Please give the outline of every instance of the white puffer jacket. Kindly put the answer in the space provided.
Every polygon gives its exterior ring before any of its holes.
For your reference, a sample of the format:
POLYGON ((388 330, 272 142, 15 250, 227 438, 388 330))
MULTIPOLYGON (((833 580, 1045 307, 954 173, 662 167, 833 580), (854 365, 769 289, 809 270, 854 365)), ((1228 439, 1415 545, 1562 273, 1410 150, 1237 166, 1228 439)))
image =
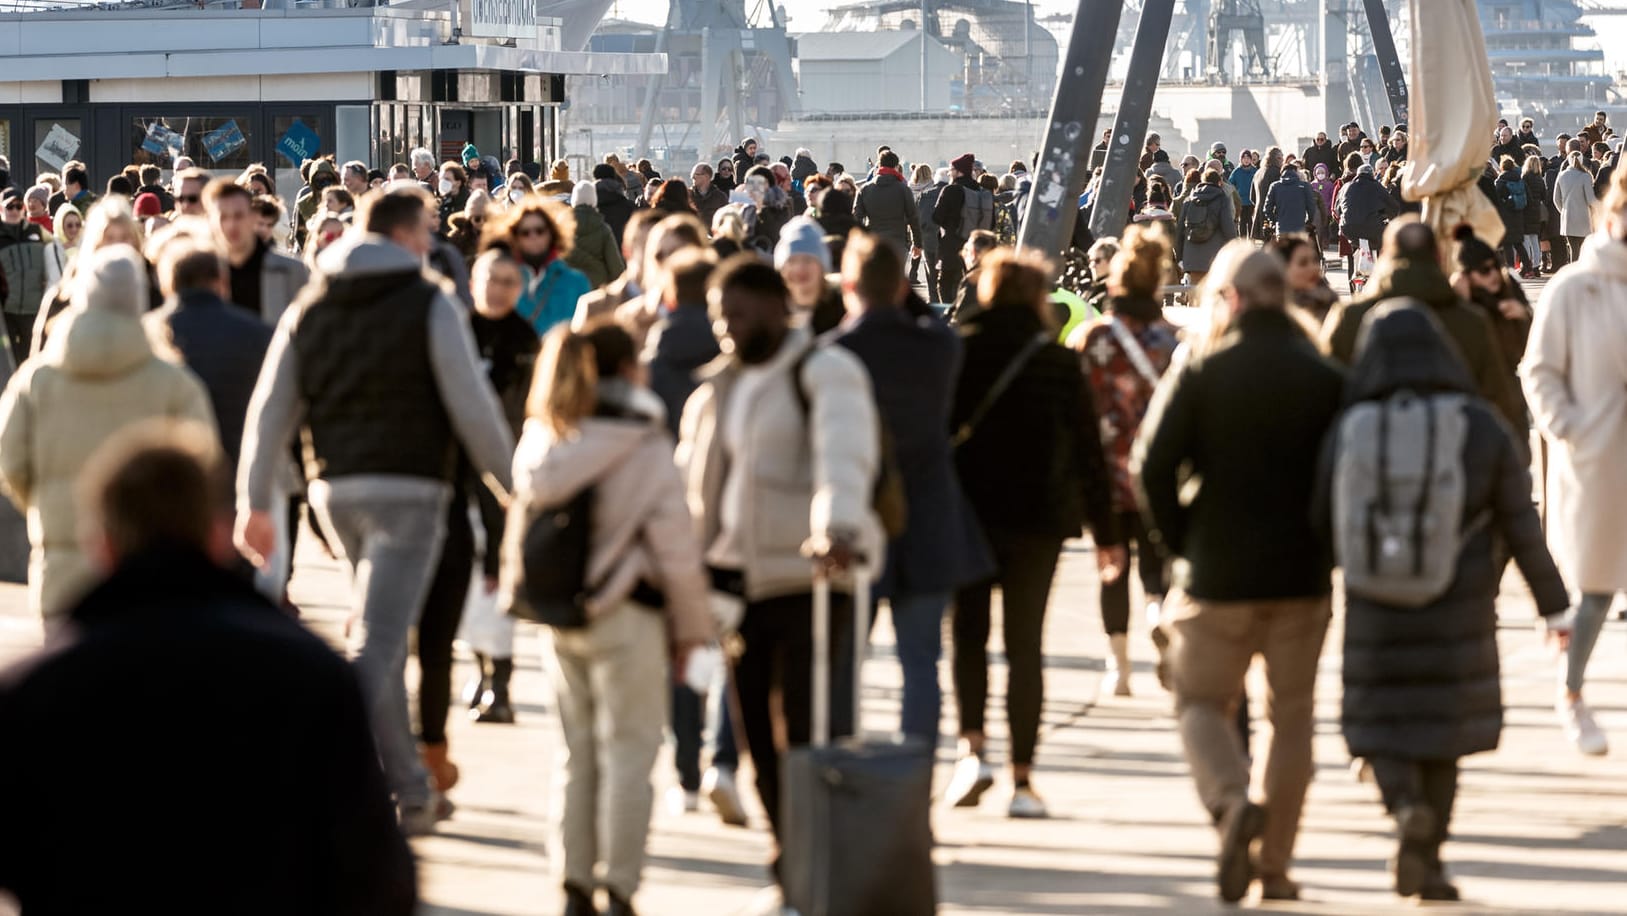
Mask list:
MULTIPOLYGON (((879 422, 868 373, 857 357, 837 346, 813 344, 806 329, 792 329, 778 354, 765 366, 773 377, 755 391, 737 461, 747 475, 737 548, 742 556, 748 602, 811 591, 812 565, 804 553, 805 545, 820 546, 838 533, 852 532, 868 569, 881 570, 885 561, 885 539, 879 518, 872 511, 872 497, 880 463, 879 422), (805 411, 791 373, 810 345, 816 349, 802 362, 802 390, 809 400, 805 411)), ((724 447, 722 429, 740 374, 739 360, 726 356, 702 371, 701 384, 685 406, 677 461, 687 480, 689 505, 700 529, 703 552, 716 543, 720 534, 723 491, 732 460, 724 447)))

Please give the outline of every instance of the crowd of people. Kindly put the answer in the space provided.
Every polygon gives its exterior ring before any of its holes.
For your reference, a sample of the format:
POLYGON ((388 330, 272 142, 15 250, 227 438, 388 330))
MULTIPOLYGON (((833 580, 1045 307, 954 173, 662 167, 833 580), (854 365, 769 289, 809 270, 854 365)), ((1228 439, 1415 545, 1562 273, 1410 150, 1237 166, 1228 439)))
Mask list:
MULTIPOLYGON (((937 169, 883 146, 862 175, 800 149, 776 161, 755 139, 679 178, 609 155, 586 177, 465 151, 439 166, 426 149, 382 171, 360 162, 307 161, 291 207, 262 168, 220 178, 179 161, 167 186, 151 166, 113 176, 98 197, 82 163, 0 196, 0 275, 12 373, 0 403, 0 487, 29 518, 29 602, 44 624, 45 649, 0 679, 0 782, 37 785, 0 837, 0 885, 40 910, 112 906, 129 884, 75 880, 59 857, 78 821, 50 805, 135 811, 78 781, 116 745, 164 745, 164 760, 140 760, 141 786, 223 840, 182 896, 257 887, 265 911, 410 912, 414 877, 405 844, 455 814, 447 719, 460 703, 478 723, 511 724, 516 620, 539 621, 566 749, 560 868, 566 914, 634 913, 664 733, 676 746, 671 808, 748 824, 736 770, 747 757, 771 831, 782 829, 782 749, 811 740, 814 573, 833 579, 830 732, 854 734, 852 572, 869 569, 892 620, 904 682, 898 733, 935 748, 944 704, 938 671, 947 628, 959 752, 943 801, 971 808, 1003 780, 1011 818, 1048 817, 1036 774, 1045 683, 1044 626, 1063 543, 1089 534, 1097 560, 1110 696, 1132 695, 1132 556, 1161 684, 1169 689, 1198 794, 1217 831, 1219 896, 1298 899, 1290 864, 1312 766, 1313 692, 1339 566, 1344 568, 1343 731, 1397 825, 1396 892, 1456 900, 1442 862, 1463 757, 1496 748, 1501 728, 1495 598, 1510 558, 1528 581, 1548 637, 1567 654, 1557 710, 1569 742, 1591 755, 1608 745, 1582 698, 1585 668, 1616 590, 1627 583, 1610 493, 1627 492, 1610 459, 1627 437, 1627 326, 1608 310, 1627 295, 1627 176, 1603 114, 1547 160, 1529 121, 1497 134, 1482 187, 1506 222, 1500 247, 1463 228, 1443 238, 1400 196, 1406 129, 1320 133, 1306 150, 1173 157, 1150 135, 1121 234, 1073 239, 1084 281, 1059 289, 1052 260, 1013 247, 1032 184, 1021 160, 995 176, 970 152, 937 169), (299 537, 343 560, 352 574, 349 675, 300 624, 286 592, 299 537), (257 846, 299 879, 267 884, 220 819, 241 790, 220 775, 232 753, 255 760, 257 846), (987 738, 993 620, 1003 627, 1009 774, 1000 775, 987 738), (1245 672, 1263 656, 1270 737, 1251 756, 1245 672), (154 707, 205 679, 208 740, 154 707), (1531 498, 1532 425, 1544 441, 1546 531, 1531 498), (454 643, 472 651, 478 672, 454 702, 454 643), (1324 266, 1336 250, 1352 278, 1348 297, 1330 287, 1324 266), (1563 268, 1533 310, 1519 280, 1563 268), (1177 290, 1197 309, 1177 322, 1168 304, 1177 290), (408 692, 408 653, 417 655, 417 703, 408 692)), ((1101 193, 1099 172, 1079 201, 1084 228, 1101 193)), ((147 858, 120 848, 132 877, 147 858)))

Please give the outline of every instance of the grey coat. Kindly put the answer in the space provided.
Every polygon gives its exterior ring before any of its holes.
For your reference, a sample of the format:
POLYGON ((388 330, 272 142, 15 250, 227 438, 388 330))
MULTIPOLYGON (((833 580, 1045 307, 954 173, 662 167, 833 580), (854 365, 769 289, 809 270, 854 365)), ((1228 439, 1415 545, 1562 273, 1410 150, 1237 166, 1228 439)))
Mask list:
POLYGON ((907 257, 911 247, 920 247, 921 227, 918 209, 914 194, 906 184, 893 175, 883 174, 860 191, 853 212, 854 218, 877 236, 891 244, 907 257))
POLYGON ((1183 205, 1176 226, 1176 254, 1183 271, 1202 273, 1207 272, 1218 253, 1228 242, 1238 237, 1239 233, 1230 198, 1219 186, 1206 184, 1199 187, 1183 205), (1207 240, 1201 243, 1186 241, 1189 218, 1193 211, 1192 205, 1194 201, 1213 202, 1212 206, 1220 215, 1219 229, 1207 240))
POLYGON ((1585 169, 1567 168, 1559 174, 1555 182, 1553 202, 1558 213, 1559 236, 1584 237, 1592 233, 1591 211, 1597 200, 1593 185, 1593 176, 1585 169))
MULTIPOLYGON (((1365 323, 1368 339, 1346 384, 1346 404, 1382 399, 1397 391, 1468 394, 1469 435, 1464 447, 1466 490, 1463 522, 1489 512, 1490 522, 1464 541, 1454 582, 1440 599, 1423 608, 1396 608, 1347 594, 1343 653, 1343 731, 1352 756, 1444 760, 1497 748, 1503 721, 1495 604, 1503 565, 1493 545, 1499 541, 1518 564, 1543 615, 1562 614, 1569 603, 1566 588, 1550 554, 1531 497, 1531 481, 1509 430, 1490 405, 1475 396, 1476 388, 1429 310, 1414 300, 1397 300, 1372 312, 1365 323)), ((1339 446, 1337 425, 1322 452, 1313 512, 1322 532, 1331 531, 1333 474, 1339 446)))

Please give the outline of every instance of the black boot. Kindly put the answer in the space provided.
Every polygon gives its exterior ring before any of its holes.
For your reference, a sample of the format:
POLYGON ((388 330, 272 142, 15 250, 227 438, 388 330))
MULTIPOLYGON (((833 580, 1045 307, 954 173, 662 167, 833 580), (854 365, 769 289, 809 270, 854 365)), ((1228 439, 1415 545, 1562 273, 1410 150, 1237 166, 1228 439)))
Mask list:
POLYGON ((462 693, 462 700, 469 709, 476 709, 480 705, 482 698, 490 685, 490 661, 483 653, 474 653, 477 666, 477 673, 466 683, 462 693))
POLYGON ((610 895, 610 906, 606 913, 606 916, 636 916, 636 912, 632 906, 629 900, 621 898, 612 892, 610 895))
POLYGON ((482 695, 481 702, 475 711, 475 721, 485 723, 514 724, 515 716, 510 700, 509 689, 513 666, 513 658, 493 658, 491 662, 491 673, 489 687, 482 695))
POLYGON ((1395 892, 1402 897, 1420 896, 1427 885, 1432 872, 1430 850, 1437 828, 1436 814, 1426 805, 1406 805, 1397 808, 1395 815, 1398 831, 1398 850, 1394 865, 1395 892))
POLYGON ((1428 865, 1427 875, 1421 887, 1420 898, 1425 901, 1454 902, 1461 900, 1461 896, 1457 887, 1450 882, 1446 876, 1440 856, 1440 842, 1434 842, 1428 851, 1426 858, 1428 865))
POLYGON ((566 899, 563 916, 598 916, 598 912, 595 906, 592 893, 568 883, 564 885, 566 899))

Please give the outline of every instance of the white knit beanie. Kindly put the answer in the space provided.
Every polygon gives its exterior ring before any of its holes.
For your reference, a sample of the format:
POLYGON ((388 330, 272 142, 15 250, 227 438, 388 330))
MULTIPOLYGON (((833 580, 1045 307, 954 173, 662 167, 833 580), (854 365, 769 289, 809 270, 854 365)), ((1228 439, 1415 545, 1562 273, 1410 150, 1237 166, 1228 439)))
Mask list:
POLYGON ((139 319, 149 302, 149 279, 145 262, 132 246, 121 244, 81 253, 75 288, 71 297, 71 305, 90 311, 112 312, 139 319))
POLYGON ((597 208, 598 198, 594 181, 581 181, 576 183, 571 195, 570 202, 573 207, 584 205, 597 208))

